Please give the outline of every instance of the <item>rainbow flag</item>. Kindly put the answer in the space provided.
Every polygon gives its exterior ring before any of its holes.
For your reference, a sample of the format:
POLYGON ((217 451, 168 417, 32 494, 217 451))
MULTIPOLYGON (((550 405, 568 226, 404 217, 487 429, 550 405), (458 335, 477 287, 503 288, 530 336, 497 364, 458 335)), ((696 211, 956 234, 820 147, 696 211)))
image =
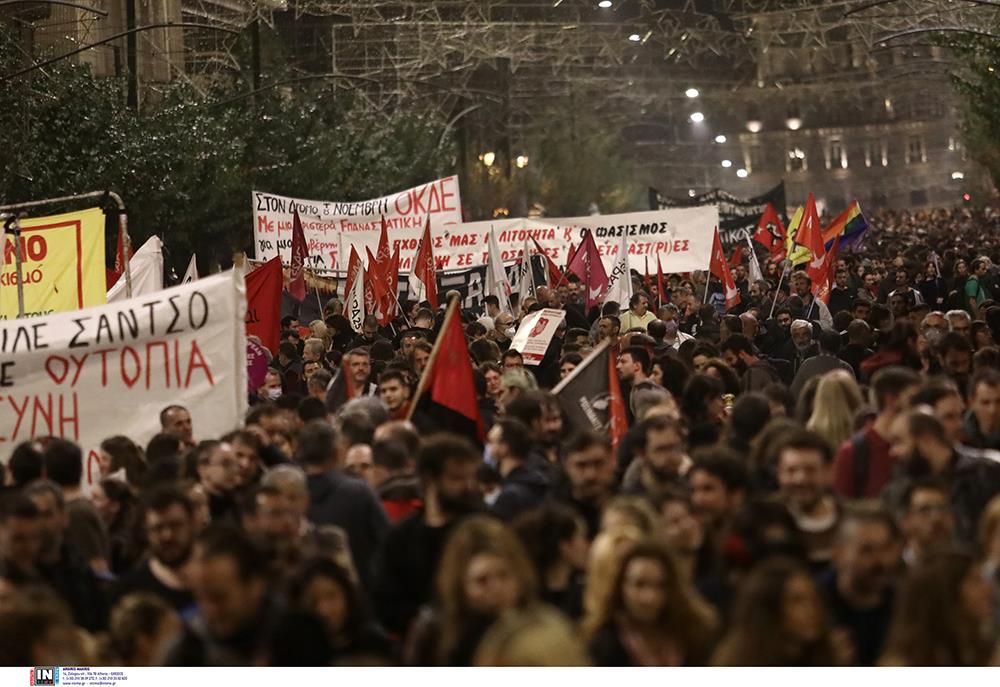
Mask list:
POLYGON ((853 249, 857 247, 870 227, 868 222, 862 213, 858 202, 855 200, 839 215, 834 219, 824 232, 823 237, 828 251, 837 236, 841 237, 840 249, 848 247, 853 249))

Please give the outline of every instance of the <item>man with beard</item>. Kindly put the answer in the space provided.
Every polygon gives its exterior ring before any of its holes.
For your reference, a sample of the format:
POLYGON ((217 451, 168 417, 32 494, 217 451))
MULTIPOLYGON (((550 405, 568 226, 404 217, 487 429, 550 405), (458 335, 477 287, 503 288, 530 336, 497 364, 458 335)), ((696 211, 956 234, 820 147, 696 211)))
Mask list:
POLYGON ((778 371, 771 362, 760 357, 756 348, 750 340, 742 334, 734 334, 721 344, 720 348, 725 360, 741 377, 741 391, 746 392, 762 391, 766 387, 774 383, 780 383, 781 379, 778 371))
POLYGON ((931 553, 936 550, 946 549, 953 541, 955 530, 955 519, 949 499, 949 490, 945 483, 929 478, 912 482, 903 497, 899 515, 900 525, 904 537, 903 560, 911 567, 919 564, 931 553))
POLYGON ((795 294, 803 301, 803 315, 806 320, 818 320, 823 330, 833 330, 833 320, 829 309, 823 301, 815 299, 812 293, 812 280, 802 271, 793 272, 791 280, 795 294))
POLYGON ((547 474, 551 481, 555 480, 559 459, 559 445, 563 428, 562 412, 557 400, 549 392, 535 391, 527 391, 505 405, 505 417, 519 420, 531 430, 532 445, 528 459, 530 466, 547 474))
POLYGON ((857 295, 857 291, 849 287, 848 280, 848 273, 847 269, 838 267, 835 274, 835 283, 830 293, 828 306, 832 316, 836 316, 839 312, 852 309, 857 295))
POLYGON ((144 529, 149 548, 149 554, 133 571, 119 580, 112 592, 113 598, 121 598, 128 594, 143 592, 153 594, 163 599, 182 615, 194 609, 194 598, 190 590, 187 571, 195 535, 195 526, 193 506, 181 488, 171 485, 162 485, 149 492, 144 500, 140 522, 144 529))
POLYGON ((831 569, 820 578, 818 586, 834 624, 847 632, 853 644, 855 665, 874 666, 879 657, 891 622, 894 592, 892 583, 899 566, 900 554, 899 532, 890 513, 876 507, 858 506, 847 510, 835 537, 831 569))
POLYGON ((640 346, 630 346, 622 350, 618 357, 616 366, 621 386, 622 395, 627 401, 625 409, 627 422, 630 426, 634 421, 634 393, 643 388, 648 388, 658 386, 648 378, 652 370, 652 362, 646 349, 640 346))
POLYGON ((810 562, 819 567, 825 566, 830 560, 832 547, 840 517, 840 507, 830 488, 830 468, 833 456, 829 445, 826 440, 810 430, 794 430, 780 439, 775 452, 778 458, 777 466, 778 496, 794 519, 806 545, 810 562))
POLYGON ((951 331, 943 336, 937 347, 937 357, 942 371, 960 388, 967 388, 969 377, 972 371, 973 349, 967 338, 951 331))
POLYGON ((616 462, 612 454, 611 442, 608 436, 587 431, 573 435, 563 447, 563 467, 566 478, 566 482, 557 498, 575 509, 586 522, 588 530, 588 537, 593 540, 600 528, 600 519, 603 506, 614 493, 616 462))
POLYGON ((637 443, 635 447, 636 460, 632 461, 623 478, 622 492, 627 494, 644 495, 654 499, 673 490, 684 487, 682 471, 690 462, 687 456, 683 430, 677 419, 663 415, 654 415, 640 422, 636 429, 637 443))
POLYGON ((433 581, 447 536, 461 516, 482 511, 484 507, 476 484, 476 469, 481 462, 481 454, 467 440, 451 435, 442 434, 431 437, 424 442, 417 459, 418 474, 424 487, 424 506, 414 515, 391 528, 385 538, 377 560, 373 593, 376 610, 383 626, 391 633, 402 637, 421 606, 431 598, 433 581))
POLYGON ((784 306, 777 309, 773 318, 768 324, 766 333, 760 339, 761 349, 772 358, 780 357, 791 362, 791 353, 784 353, 788 350, 786 346, 790 339, 790 327, 792 320, 791 311, 784 306))

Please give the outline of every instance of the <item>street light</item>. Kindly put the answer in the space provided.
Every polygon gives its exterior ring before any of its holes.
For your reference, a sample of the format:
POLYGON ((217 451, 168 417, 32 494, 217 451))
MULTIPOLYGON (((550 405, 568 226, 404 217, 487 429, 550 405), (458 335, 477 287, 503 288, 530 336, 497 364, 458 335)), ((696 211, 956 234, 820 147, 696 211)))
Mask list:
POLYGON ((697 88, 692 87, 685 90, 685 95, 689 98, 696 98, 701 94, 697 88))
POLYGON ((960 180, 964 179, 964 173, 960 171, 956 171, 952 172, 951 177, 954 180, 960 180))
POLYGON ((723 144, 727 142, 727 138, 724 134, 720 134, 715 137, 715 142, 719 144, 723 144))
POLYGON ((698 124, 704 121, 704 115, 701 111, 698 111, 691 113, 690 118, 691 122, 698 124))
POLYGON ((489 151, 480 155, 480 159, 486 167, 490 167, 494 164, 496 156, 494 152, 489 151))
POLYGON ((641 40, 641 36, 636 33, 632 33, 634 34, 629 35, 628 40, 632 42, 638 42, 641 40))
POLYGON ((612 7, 613 3, 612 0, 600 0, 600 2, 598 2, 598 7, 603 9, 607 9, 612 7))
POLYGON ((522 169, 528 165, 529 161, 529 157, 526 155, 520 155, 516 157, 515 162, 515 166, 522 169))
POLYGON ((737 169, 736 173, 739 178, 746 178, 748 175, 748 171, 743 168, 739 168, 741 169, 737 169))
POLYGON ((729 168, 733 165, 732 164, 731 160, 727 159, 725 159, 721 161, 721 166, 724 168, 729 168))
POLYGON ((696 196, 696 192, 695 189, 689 189, 688 192, 689 197, 693 197, 692 198, 696 196))

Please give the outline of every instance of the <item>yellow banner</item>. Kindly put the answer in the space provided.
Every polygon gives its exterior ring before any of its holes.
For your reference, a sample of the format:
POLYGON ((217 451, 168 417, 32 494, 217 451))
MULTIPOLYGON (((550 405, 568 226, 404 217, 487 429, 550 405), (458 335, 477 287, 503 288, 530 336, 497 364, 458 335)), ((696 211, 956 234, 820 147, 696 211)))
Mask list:
MULTIPOLYGON (((79 309, 106 303, 104 213, 99 207, 55 216, 24 219, 21 223, 22 278, 24 286, 25 315, 29 317, 79 309)), ((3 269, 0 273, 0 319, 15 319, 18 314, 17 275, 14 238, 11 234, 4 238, 3 269)))

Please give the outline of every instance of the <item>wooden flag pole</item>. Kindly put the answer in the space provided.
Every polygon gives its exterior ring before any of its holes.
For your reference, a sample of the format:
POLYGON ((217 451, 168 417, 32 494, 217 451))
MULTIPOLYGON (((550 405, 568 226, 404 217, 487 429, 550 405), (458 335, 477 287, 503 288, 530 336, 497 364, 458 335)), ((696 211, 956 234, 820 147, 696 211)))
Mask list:
POLYGON ((417 389, 410 404, 406 419, 411 419, 414 411, 426 389, 428 376, 427 372, 431 369, 435 363, 443 342, 444 334, 458 311, 459 299, 455 298, 449 303, 440 329, 438 335, 418 384, 417 389))

